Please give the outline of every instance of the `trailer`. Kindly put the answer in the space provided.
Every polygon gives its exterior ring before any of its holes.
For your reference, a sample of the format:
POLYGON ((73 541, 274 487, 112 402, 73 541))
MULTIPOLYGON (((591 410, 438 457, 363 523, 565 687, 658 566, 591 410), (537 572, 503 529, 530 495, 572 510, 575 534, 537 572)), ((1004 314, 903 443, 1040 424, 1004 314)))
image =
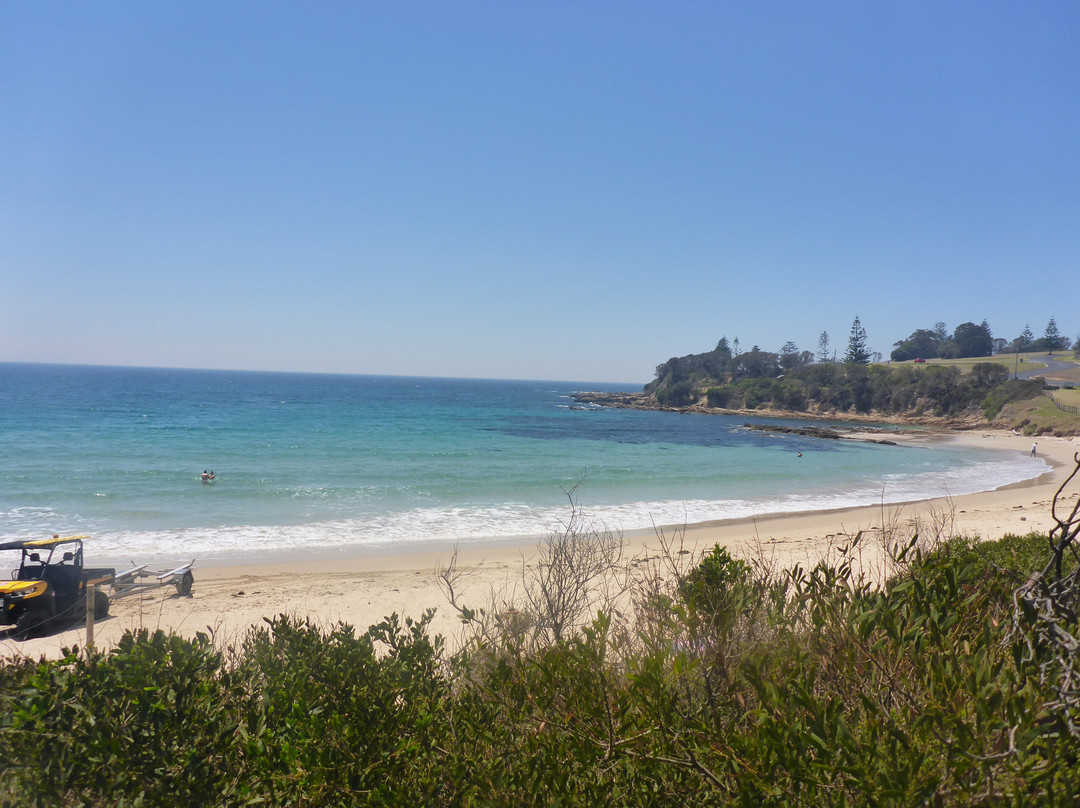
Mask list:
POLYGON ((173 585, 179 595, 189 596, 194 582, 192 568, 195 560, 165 572, 132 563, 132 567, 117 574, 114 568, 88 568, 83 563, 83 540, 90 537, 84 535, 64 536, 55 535, 47 539, 23 540, 0 542, 0 550, 20 553, 18 567, 12 570, 10 580, 0 582, 0 625, 14 626, 14 635, 18 640, 37 636, 54 624, 65 624, 86 617, 89 609, 96 620, 108 616, 110 600, 154 588, 173 585))
POLYGON ((116 573, 112 581, 109 594, 111 598, 115 599, 166 586, 174 586, 178 595, 185 596, 190 595, 194 580, 192 569, 195 562, 193 558, 192 561, 171 570, 163 571, 150 569, 147 565, 139 565, 132 561, 132 567, 116 573))

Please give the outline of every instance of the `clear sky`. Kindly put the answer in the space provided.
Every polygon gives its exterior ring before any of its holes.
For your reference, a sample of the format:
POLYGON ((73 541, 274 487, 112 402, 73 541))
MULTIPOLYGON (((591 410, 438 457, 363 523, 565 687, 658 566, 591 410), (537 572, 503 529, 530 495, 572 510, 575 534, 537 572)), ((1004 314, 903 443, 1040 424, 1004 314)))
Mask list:
POLYGON ((842 353, 857 314, 875 351, 885 353, 916 329, 987 319, 995 336, 1013 339, 1027 324, 1040 337, 1050 316, 1071 340, 1080 333, 1080 2, 552 2, 4 2, 0 3, 0 360, 646 383, 664 359, 711 349, 721 336, 776 352, 787 340, 813 351, 823 330, 842 353))

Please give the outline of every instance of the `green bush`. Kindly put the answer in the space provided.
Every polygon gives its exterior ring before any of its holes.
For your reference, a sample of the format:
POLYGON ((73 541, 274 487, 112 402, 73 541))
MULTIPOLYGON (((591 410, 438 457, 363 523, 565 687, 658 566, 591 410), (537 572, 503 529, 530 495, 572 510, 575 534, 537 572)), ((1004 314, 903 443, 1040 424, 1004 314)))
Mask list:
MULTIPOLYGON (((417 622, 392 616, 363 632, 279 616, 252 630, 238 647, 219 649, 205 634, 189 640, 159 632, 130 632, 107 654, 68 653, 57 661, 8 660, 0 668, 0 801, 12 805, 546 805, 741 805, 745 806, 922 805, 1068 805, 1080 797, 1080 741, 1063 720, 1046 653, 1013 605, 1016 586, 1047 561, 1047 537, 1034 535, 984 543, 956 539, 926 554, 913 545, 896 556, 901 571, 879 588, 858 575, 859 537, 831 561, 769 575, 715 546, 681 575, 654 581, 648 619, 632 623, 609 611, 563 639, 530 652, 496 637, 478 641, 447 657, 440 638, 429 636, 430 611, 417 622)), ((1062 614, 1058 626, 1076 633, 1076 617, 1062 614)))
POLYGON ((1025 380, 1013 379, 991 389, 982 400, 981 407, 988 420, 993 420, 1004 406, 1012 401, 1026 400, 1038 396, 1043 387, 1043 383, 1040 379, 1025 380))
POLYGON ((200 804, 230 804, 240 785, 235 735, 237 728, 234 699, 238 692, 236 678, 222 670, 222 657, 203 633, 189 641, 178 636, 144 630, 126 634, 107 656, 71 654, 54 663, 41 662, 11 703, 10 723, 5 728, 6 741, 14 756, 10 784, 14 794, 33 795, 34 801, 48 805, 69 801, 100 804, 104 795, 112 805, 137 804, 165 805, 170 800, 200 804))
POLYGON ((750 569, 746 562, 731 557, 727 549, 717 544, 680 583, 680 595, 692 608, 702 611, 714 612, 721 609, 731 600, 733 593, 746 584, 750 576, 750 569))
POLYGON ((657 399, 662 406, 683 407, 691 404, 697 399, 697 392, 694 383, 689 380, 684 380, 675 383, 668 387, 661 388, 656 391, 657 399))
POLYGON ((706 392, 707 404, 709 407, 722 408, 729 408, 732 396, 732 392, 730 388, 724 387, 711 387, 706 392))

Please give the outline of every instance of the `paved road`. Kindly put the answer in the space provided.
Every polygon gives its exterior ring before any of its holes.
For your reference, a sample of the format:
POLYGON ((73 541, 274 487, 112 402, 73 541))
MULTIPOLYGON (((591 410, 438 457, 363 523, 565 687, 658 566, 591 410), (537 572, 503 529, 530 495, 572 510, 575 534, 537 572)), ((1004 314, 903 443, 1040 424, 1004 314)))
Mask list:
POLYGON ((1058 372, 1062 372, 1076 368, 1076 363, 1061 361, 1047 355, 1038 357, 1035 361, 1029 360, 1022 362, 1017 366, 1022 369, 1017 373, 1018 378, 1025 379, 1036 377, 1041 377, 1058 372), (1025 370, 1025 366, 1035 366, 1025 370))

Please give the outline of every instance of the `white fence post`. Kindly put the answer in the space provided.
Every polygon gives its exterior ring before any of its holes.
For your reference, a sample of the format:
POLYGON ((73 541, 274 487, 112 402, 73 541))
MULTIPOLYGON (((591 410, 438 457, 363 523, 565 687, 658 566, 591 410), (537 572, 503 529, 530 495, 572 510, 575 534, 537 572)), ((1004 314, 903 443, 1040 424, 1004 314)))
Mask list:
POLYGON ((86 589, 86 646, 88 656, 93 651, 94 643, 94 604, 96 597, 97 586, 93 585, 87 584, 86 589))

